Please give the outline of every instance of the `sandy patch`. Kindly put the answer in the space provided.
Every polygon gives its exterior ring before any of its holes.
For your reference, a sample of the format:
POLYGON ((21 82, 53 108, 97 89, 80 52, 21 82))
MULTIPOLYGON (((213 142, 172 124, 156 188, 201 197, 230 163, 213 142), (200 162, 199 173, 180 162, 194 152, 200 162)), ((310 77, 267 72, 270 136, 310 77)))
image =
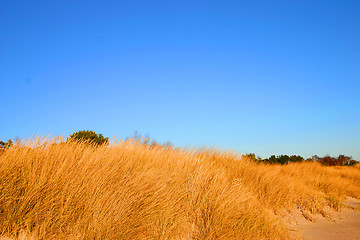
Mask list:
POLYGON ((34 236, 30 235, 25 232, 21 232, 17 238, 4 236, 0 236, 0 240, 36 240, 36 238, 34 236))
POLYGON ((343 203, 346 207, 340 212, 328 210, 329 216, 325 217, 319 214, 311 214, 301 209, 298 209, 287 216, 287 219, 284 219, 290 230, 294 232, 294 239, 317 240, 360 240, 360 200, 349 198, 343 203))

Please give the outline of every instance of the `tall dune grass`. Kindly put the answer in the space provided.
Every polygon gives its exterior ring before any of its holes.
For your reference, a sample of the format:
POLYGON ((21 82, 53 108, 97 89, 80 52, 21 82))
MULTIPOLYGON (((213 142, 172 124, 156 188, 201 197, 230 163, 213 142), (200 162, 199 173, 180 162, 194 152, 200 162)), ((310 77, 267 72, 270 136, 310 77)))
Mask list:
POLYGON ((283 213, 299 206, 311 212, 322 212, 327 205, 339 211, 342 207, 341 202, 348 196, 360 199, 360 167, 326 167, 313 163, 300 163, 283 166, 257 164, 249 160, 231 153, 221 152, 213 149, 187 150, 149 146, 133 140, 121 141, 111 145, 97 147, 78 142, 64 143, 53 143, 35 139, 22 146, 15 146, 0 154, 0 235, 16 236, 23 230, 40 239, 289 239, 289 234, 281 219, 283 213))

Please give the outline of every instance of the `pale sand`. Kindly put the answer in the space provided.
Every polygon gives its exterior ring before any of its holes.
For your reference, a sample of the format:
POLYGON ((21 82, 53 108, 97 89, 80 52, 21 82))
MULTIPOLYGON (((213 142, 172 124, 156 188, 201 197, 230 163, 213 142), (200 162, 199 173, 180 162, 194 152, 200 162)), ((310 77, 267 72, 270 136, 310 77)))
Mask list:
POLYGON ((11 237, 3 236, 0 237, 0 240, 36 240, 36 238, 35 237, 30 235, 25 232, 21 232, 23 233, 20 233, 18 237, 16 238, 11 237))
POLYGON ((308 240, 360 240, 360 200, 349 198, 344 203, 345 207, 341 212, 337 212, 329 210, 328 211, 330 218, 326 218, 319 214, 313 215, 307 212, 303 212, 298 209, 290 214, 287 219, 283 219, 287 222, 290 230, 294 231, 294 239, 298 238, 308 240))

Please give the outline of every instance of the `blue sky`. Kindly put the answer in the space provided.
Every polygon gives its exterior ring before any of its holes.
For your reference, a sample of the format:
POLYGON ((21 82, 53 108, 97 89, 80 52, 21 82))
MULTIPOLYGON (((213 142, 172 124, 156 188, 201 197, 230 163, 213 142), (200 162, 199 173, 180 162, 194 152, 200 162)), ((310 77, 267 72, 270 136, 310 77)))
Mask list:
POLYGON ((254 152, 262 157, 281 154, 309 156, 346 154, 360 161, 360 1, 352 1, 159 1, 28 1, 6 0, 0 2, 0 99, 2 103, 0 117, 0 140, 17 137, 26 138, 36 135, 68 135, 79 130, 89 130, 123 139, 137 131, 161 142, 169 140, 178 146, 216 146, 224 150, 234 150, 240 153, 254 152))

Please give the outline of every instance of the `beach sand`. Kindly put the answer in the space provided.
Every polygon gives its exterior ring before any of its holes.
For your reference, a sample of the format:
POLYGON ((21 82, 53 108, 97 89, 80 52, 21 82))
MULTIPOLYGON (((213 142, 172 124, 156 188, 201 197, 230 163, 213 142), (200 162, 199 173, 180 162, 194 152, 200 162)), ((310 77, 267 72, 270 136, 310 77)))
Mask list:
POLYGON ((315 240, 360 240, 360 200, 352 198, 348 198, 344 203, 345 206, 341 212, 336 212, 329 209, 327 211, 328 215, 326 218, 320 214, 311 214, 307 212, 303 212, 300 208, 290 213, 287 220, 286 220, 290 230, 293 231, 294 239, 315 240))

